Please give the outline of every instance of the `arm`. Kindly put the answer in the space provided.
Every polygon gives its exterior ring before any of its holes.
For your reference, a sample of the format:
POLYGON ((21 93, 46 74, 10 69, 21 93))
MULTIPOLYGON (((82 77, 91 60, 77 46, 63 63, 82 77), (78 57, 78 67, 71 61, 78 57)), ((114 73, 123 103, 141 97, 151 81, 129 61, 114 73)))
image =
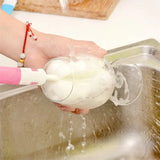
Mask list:
MULTIPOLYGON (((106 53, 106 51, 97 46, 95 43, 86 41, 79 41, 60 36, 49 34, 42 33, 32 28, 33 33, 38 37, 38 40, 36 41, 29 37, 27 39, 25 54, 26 55, 25 59, 24 64, 25 67, 34 68, 34 69, 43 68, 44 66, 50 59, 61 56, 68 56, 70 53, 71 49, 75 48, 74 49, 75 54, 83 53, 88 54, 94 55, 99 57, 103 57, 106 53)), ((19 21, 13 17, 6 13, 0 9, 0 53, 16 61, 18 61, 23 46, 26 26, 25 25, 25 24, 19 21)), ((86 113, 89 111, 87 110, 82 110, 69 107, 65 106, 65 107, 58 104, 57 104, 62 110, 67 111, 71 111, 75 113, 86 113)))
POLYGON ((0 53, 1 53, 8 57, 17 61, 19 57, 19 55, 17 54, 21 53, 21 48, 23 44, 23 42, 25 30, 24 24, 19 21, 15 19, 11 16, 2 10, 0 9, 0 43, 0 53))
MULTIPOLYGON (((76 54, 85 52, 86 54, 90 54, 95 55, 101 57, 103 57, 106 52, 106 51, 102 49, 92 42, 84 41, 79 41, 70 39, 65 37, 49 34, 42 33, 32 28, 33 31, 38 38, 38 41, 34 41, 33 39, 28 37, 27 39, 26 50, 26 55, 25 66, 28 67, 37 68, 41 68, 47 63, 49 59, 54 58, 60 56, 65 56, 69 54, 72 47, 74 46, 74 47, 76 54)), ((25 33, 25 24, 19 21, 2 10, 0 8, 0 53, 18 62, 20 54, 22 51, 25 33)))
MULTIPOLYGON (((18 61, 20 54, 22 52, 23 42, 24 44, 25 28, 26 30, 25 24, 19 21, 2 10, 0 8, 0 53, 16 61, 18 61)), ((35 67, 35 68, 39 67, 43 67, 43 66, 47 61, 43 62, 45 61, 41 60, 45 57, 48 61, 50 57, 54 57, 60 55, 58 47, 61 45, 62 47, 65 43, 65 46, 73 40, 62 37, 53 35, 42 34, 44 33, 39 32, 34 29, 32 29, 35 34, 38 38, 38 41, 35 41, 28 37, 27 39, 26 50, 26 60, 29 61, 31 59, 31 53, 33 58, 35 58, 36 57, 36 62, 37 61, 39 60, 39 66, 38 64, 35 65, 28 62, 26 64, 26 66, 31 67, 35 67), (52 48, 57 48, 57 50, 54 49, 54 54, 49 50, 52 48), (45 55, 42 55, 43 49, 45 52, 49 52, 45 55), (35 53, 39 54, 37 58, 35 53), (41 66, 40 64, 44 63, 41 66), (41 59, 40 57, 44 57, 41 59)), ((63 48, 66 50, 67 47, 63 48)))

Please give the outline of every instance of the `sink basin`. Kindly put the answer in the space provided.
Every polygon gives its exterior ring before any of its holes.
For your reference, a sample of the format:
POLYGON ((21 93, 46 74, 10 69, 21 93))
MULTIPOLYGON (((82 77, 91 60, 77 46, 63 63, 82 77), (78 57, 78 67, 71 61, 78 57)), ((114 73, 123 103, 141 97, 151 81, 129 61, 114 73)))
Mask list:
MULTIPOLYGON (((82 160, 87 159, 114 160, 136 160, 140 159, 149 160, 160 159, 160 62, 158 66, 160 55, 160 45, 156 40, 151 39, 133 44, 112 50, 110 50, 108 54, 121 53, 125 54, 136 53, 140 54, 129 61, 132 63, 137 63, 140 67, 143 77, 143 89, 141 94, 135 102, 127 106, 116 106, 110 101, 98 108, 92 110, 86 115, 75 115, 71 113, 64 112, 59 109, 43 95, 40 88, 33 86, 11 87, 7 85, 3 86, 0 86, 0 160, 82 160), (152 58, 155 63, 150 63, 152 58)), ((131 72, 126 76, 133 76, 131 72)))

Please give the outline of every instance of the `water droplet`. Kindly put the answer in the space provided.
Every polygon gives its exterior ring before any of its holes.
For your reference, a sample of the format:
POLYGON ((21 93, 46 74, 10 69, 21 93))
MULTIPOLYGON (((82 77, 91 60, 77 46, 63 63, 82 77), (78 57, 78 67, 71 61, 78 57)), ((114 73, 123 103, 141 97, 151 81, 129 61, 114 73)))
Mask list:
POLYGON ((73 144, 69 143, 67 147, 66 146, 66 151, 74 150, 75 148, 73 144))
POLYGON ((63 138, 64 140, 66 138, 64 134, 62 133, 64 132, 59 132, 59 137, 63 138))
POLYGON ((84 141, 81 143, 82 147, 85 147, 86 146, 86 142, 84 141))

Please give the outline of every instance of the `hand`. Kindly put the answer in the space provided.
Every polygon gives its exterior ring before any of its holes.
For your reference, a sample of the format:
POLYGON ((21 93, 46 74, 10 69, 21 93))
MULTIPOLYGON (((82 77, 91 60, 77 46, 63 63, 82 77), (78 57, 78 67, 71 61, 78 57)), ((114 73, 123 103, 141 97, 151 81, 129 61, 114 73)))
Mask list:
MULTIPOLYGON (((93 55, 99 57, 103 57, 106 53, 106 51, 97 46, 95 43, 86 41, 79 41, 63 37, 52 35, 48 34, 38 33, 38 41, 36 42, 31 42, 31 40, 29 40, 30 44, 29 43, 30 47, 28 45, 28 49, 26 53, 25 64, 24 62, 25 67, 35 68, 43 68, 46 63, 51 59, 61 56, 68 56, 70 53, 71 49, 75 48, 74 49, 75 54, 81 54, 83 53, 93 55)), ((57 104, 56 102, 56 104, 60 109, 64 111, 68 111, 72 112, 76 114, 87 114, 89 110, 87 109, 83 109, 75 108, 67 106, 62 106, 61 104, 57 104)))
MULTIPOLYGON (((25 56, 26 54, 24 65, 25 67, 34 68, 43 68, 44 66, 50 59, 55 58, 61 56, 65 56, 69 55, 71 50, 74 49, 75 54, 83 53, 87 54, 91 54, 99 57, 103 57, 106 53, 106 51, 100 48, 94 43, 93 42, 81 41, 74 40, 67 38, 54 35, 41 33, 32 28, 33 33, 38 37, 38 41, 34 41, 32 38, 27 37, 27 43, 25 49, 25 56)), ((26 30, 25 24, 19 21, 2 10, 0 8, 0 21, 1 19, 0 28, 0 53, 18 62, 20 54, 22 51, 22 47, 24 43, 24 34, 26 30)), ((89 111, 88 110, 76 109, 69 107, 58 105, 62 110, 69 111, 79 114, 85 114, 89 111)))

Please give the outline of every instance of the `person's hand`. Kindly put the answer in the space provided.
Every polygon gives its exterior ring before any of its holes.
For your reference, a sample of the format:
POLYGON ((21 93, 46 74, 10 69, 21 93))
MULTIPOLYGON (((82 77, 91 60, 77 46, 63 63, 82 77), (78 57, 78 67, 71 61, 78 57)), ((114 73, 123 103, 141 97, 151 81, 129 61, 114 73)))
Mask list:
MULTIPOLYGON (((61 56, 65 56, 69 55, 71 50, 74 49, 74 53, 77 54, 83 54, 81 53, 96 55, 94 56, 102 57, 105 55, 106 51, 102 49, 92 42, 82 41, 78 41, 63 37, 57 36, 54 35, 41 33, 32 28, 33 33, 38 37, 38 40, 36 41, 33 40, 32 37, 27 36, 27 42, 25 47, 25 51, 22 51, 24 43, 24 36, 26 32, 26 28, 25 24, 20 21, 19 21, 2 10, 0 8, 0 21, 1 19, 0 28, 0 53, 18 62, 20 57, 20 53, 25 52, 25 56, 24 66, 27 67, 35 69, 39 68, 43 68, 44 66, 50 59, 55 58, 61 56)), ((70 111, 79 114, 86 114, 89 110, 77 109, 66 106, 62 106, 58 104, 57 104, 62 110, 66 111, 70 111)))
MULTIPOLYGON (((28 44, 26 53, 25 64, 24 62, 25 67, 28 67, 36 69, 39 68, 43 68, 46 63, 51 59, 61 56, 68 56, 70 53, 71 49, 75 48, 74 49, 74 53, 77 54, 81 54, 83 53, 93 55, 99 57, 103 57, 106 53, 106 51, 95 44, 95 43, 87 41, 79 41, 63 37, 52 35, 48 34, 38 33, 38 39, 35 43, 31 40, 29 40, 29 44, 28 44)), ((67 106, 63 106, 60 104, 56 104, 60 109, 64 111, 68 111, 72 112, 76 114, 87 114, 89 110, 87 109, 80 109, 67 106)))

